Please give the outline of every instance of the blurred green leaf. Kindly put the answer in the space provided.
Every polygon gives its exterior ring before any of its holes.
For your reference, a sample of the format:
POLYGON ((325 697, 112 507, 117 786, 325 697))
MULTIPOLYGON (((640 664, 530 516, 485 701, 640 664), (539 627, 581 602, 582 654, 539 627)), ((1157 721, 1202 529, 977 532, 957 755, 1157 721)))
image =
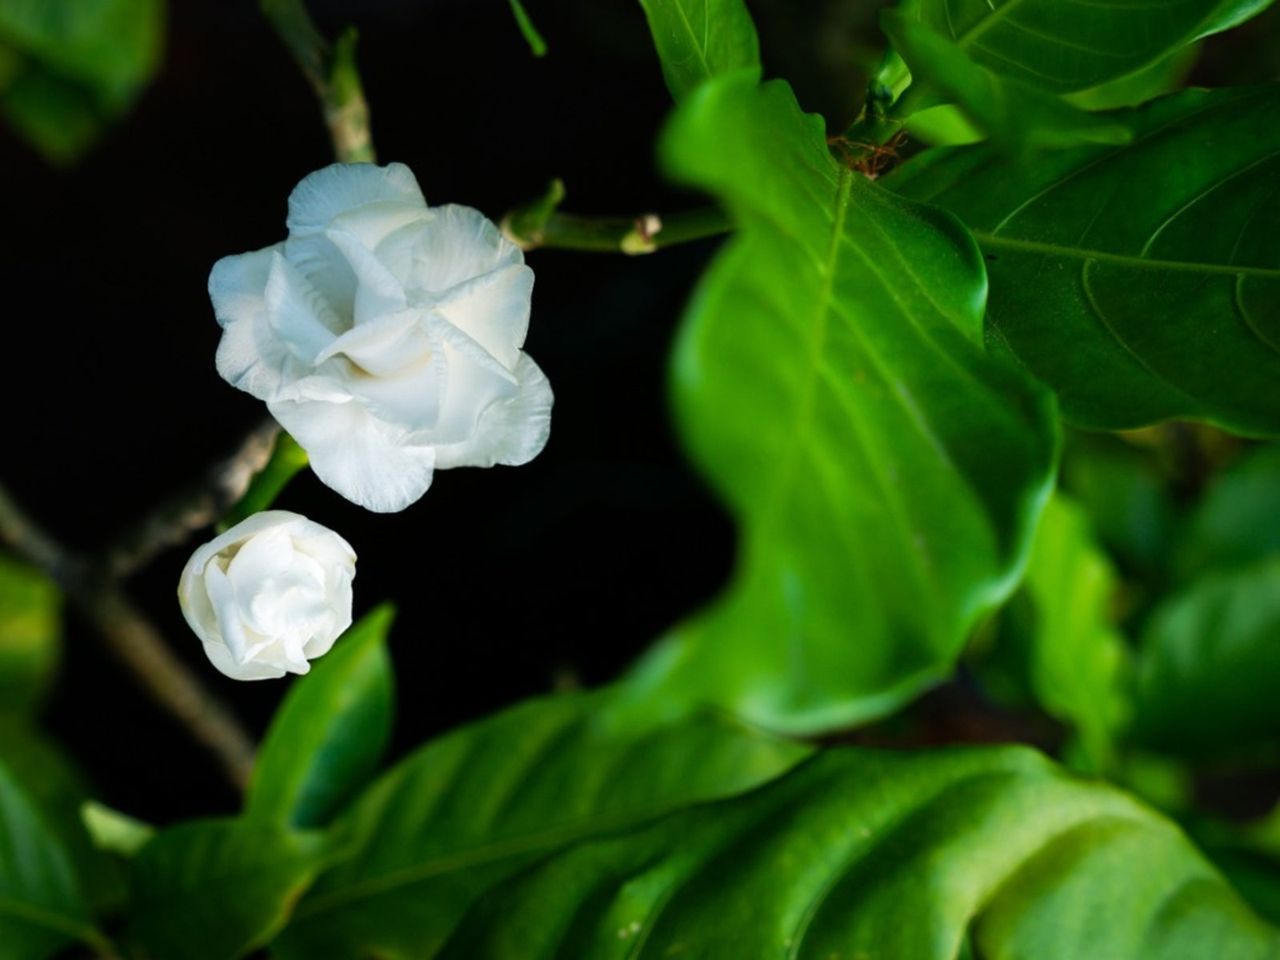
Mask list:
POLYGON ((96 847, 82 819, 81 809, 90 796, 90 789, 82 773, 60 747, 26 721, 19 719, 0 724, 0 758, 11 776, 38 809, 47 828, 51 831, 70 860, 82 891, 95 915, 107 912, 119 906, 124 898, 123 874, 117 864, 96 847))
POLYGON ((1176 572, 1184 580, 1214 569, 1222 570, 1243 565, 1280 554, 1280 446, 1263 446, 1247 453, 1214 480, 1195 508, 1179 538, 1175 559, 1176 572))
POLYGON ((315 664, 310 674, 295 682, 268 731, 258 758, 246 801, 246 815, 298 827, 322 827, 367 780, 377 766, 388 741, 393 718, 393 677, 385 641, 395 613, 391 605, 384 605, 371 612, 339 639, 334 649, 315 664))
POLYGON ((385 775, 335 826, 335 840, 349 857, 326 873, 300 903, 293 922, 272 948, 280 958, 433 956, 478 896, 556 850, 569 848, 583 838, 648 823, 671 810, 748 790, 788 769, 808 754, 807 747, 770 738, 717 717, 699 716, 681 724, 638 733, 613 729, 602 718, 607 691, 527 703, 431 742, 385 775))
POLYGON ((1255 916, 1175 826, 1114 789, 1074 780, 1025 747, 902 754, 833 748, 755 792, 676 813, 645 827, 605 831, 553 854, 485 893, 439 952, 428 945, 390 956, 508 960, 515 957, 611 960, 689 956, 707 960, 751 958, 953 960, 969 941, 969 955, 987 960, 1205 960, 1265 960, 1280 952, 1278 933, 1255 916))
POLYGON ((0 717, 29 714, 38 703, 50 685, 59 660, 61 647, 61 598, 57 586, 42 573, 4 553, 0 553, 0 717))
POLYGON ((1160 60, 1132 74, 1065 96, 1068 102, 1088 110, 1109 110, 1140 105, 1150 100, 1180 90, 1200 57, 1201 45, 1197 43, 1176 50, 1160 60))
POLYGON ((663 141, 667 166, 680 180, 707 188, 728 207, 741 229, 702 280, 683 324, 674 357, 675 404, 686 446, 743 524, 738 570, 725 596, 703 615, 676 630, 630 677, 632 704, 641 714, 673 712, 710 701, 771 729, 801 733, 835 728, 883 715, 949 673, 972 627, 1016 587, 1053 474, 1057 427, 1050 398, 1014 367, 986 356, 980 345, 985 282, 978 253, 960 224, 939 210, 903 201, 831 159, 820 118, 802 113, 787 85, 729 77, 712 82, 679 110, 663 141))
POLYGON ((1115 737, 1128 719, 1130 665, 1125 640, 1113 626, 1112 605, 1117 584, 1108 560, 1093 541, 1087 515, 1072 503, 1057 495, 1046 509, 1027 571, 1025 588, 1034 607, 1030 649, 1030 682, 1038 701, 1050 715, 1069 724, 1076 730, 1088 770, 1099 773, 1111 770, 1116 762, 1115 737))
POLYGON ((1280 719, 1280 611, 1280 558, 1272 558, 1233 572, 1214 572, 1166 600, 1154 611, 1141 639, 1134 740, 1179 755, 1223 758, 1261 746, 1274 746, 1280 719))
POLYGON ((134 899, 128 934, 140 960, 234 960, 267 943, 285 922, 295 902, 322 865, 325 847, 318 835, 294 833, 276 825, 232 820, 190 821, 158 833, 130 862, 134 899))
POLYGON ((694 92, 706 80, 729 73, 747 71, 757 80, 760 75, 759 42, 755 26, 742 0, 640 0, 648 21, 668 88, 676 100, 682 100, 694 92))
POLYGON ((18 131, 53 162, 64 163, 74 161, 98 136, 106 124, 118 118, 129 108, 159 66, 165 15, 162 0, 0 0, 0 47, 13 69, 0 72, 0 108, 18 131))
POLYGON ((881 26, 912 71, 912 89, 934 91, 946 100, 955 102, 974 125, 986 133, 1000 149, 1026 162, 1030 153, 1043 149, 1068 147, 1086 143, 1119 144, 1132 139, 1130 130, 1110 116, 1092 114, 1036 87, 1011 78, 1005 78, 973 62, 964 50, 927 26, 893 9, 881 13, 881 26))
POLYGON ((1117 115, 1138 137, 1126 147, 1087 147, 1044 155, 1036 164, 1012 164, 987 145, 927 152, 903 165, 885 182, 909 197, 937 204, 960 216, 986 254, 991 293, 986 320, 989 337, 1057 391, 1066 419, 1088 428, 1123 429, 1175 417, 1202 419, 1244 434, 1280 432, 1280 406, 1274 402, 1274 385, 1280 381, 1280 278, 1280 193, 1274 188, 1280 167, 1280 85, 1276 86, 1184 92, 1117 115))
POLYGON ((1064 447, 1061 487, 1085 508, 1098 539, 1124 568, 1141 576, 1149 583, 1161 583, 1168 564, 1179 516, 1170 488, 1169 479, 1151 453, 1112 436, 1071 432, 1064 447))
POLYGON ((6 960, 42 960, 74 940, 102 948, 106 940, 94 927, 70 857, 33 802, 7 768, 7 757, 0 764, 0 947, 6 960))
POLYGON ((98 849, 128 858, 133 856, 149 841, 155 836, 155 828, 150 825, 94 801, 88 801, 81 806, 81 819, 94 844, 98 849))
POLYGON ((1065 2, 1061 0, 906 0, 900 7, 907 16, 920 21, 964 49, 972 59, 993 72, 1056 93, 1080 91, 1132 75, 1205 36, 1231 28, 1267 8, 1274 0, 1187 0, 1134 3, 1065 2))

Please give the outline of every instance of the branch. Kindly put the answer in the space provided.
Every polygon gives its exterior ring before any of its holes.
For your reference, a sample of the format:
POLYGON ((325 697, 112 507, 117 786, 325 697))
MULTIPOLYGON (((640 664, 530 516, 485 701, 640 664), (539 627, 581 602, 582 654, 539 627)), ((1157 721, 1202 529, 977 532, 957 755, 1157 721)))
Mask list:
POLYGON ((171 652, 155 627, 138 611, 102 568, 67 550, 25 514, 7 490, 0 484, 0 537, 16 552, 54 578, 80 613, 99 631, 115 654, 133 671, 156 702, 179 719, 215 755, 232 782, 242 790, 248 784, 254 757, 254 743, 230 712, 204 686, 197 676, 171 652))
POLYGON ((314 23, 302 0, 262 0, 262 13, 272 24, 319 98, 338 161, 344 163, 375 162, 375 155, 371 138, 369 111, 355 63, 356 32, 349 27, 332 46, 314 23))
POLYGON ((194 532, 212 525, 244 497, 256 475, 267 466, 281 428, 270 416, 255 426, 232 455, 211 467, 201 481, 170 497, 148 516, 126 533, 102 555, 100 565, 105 575, 112 580, 122 580, 143 567, 163 550, 181 544, 194 532))
POLYGON ((717 207, 708 207, 692 211, 662 215, 651 213, 632 218, 612 217, 601 218, 562 213, 557 209, 565 194, 563 182, 555 179, 544 196, 509 213, 501 223, 503 234, 523 250, 553 248, 638 255, 652 253, 660 249, 722 234, 734 227, 724 211, 717 207))

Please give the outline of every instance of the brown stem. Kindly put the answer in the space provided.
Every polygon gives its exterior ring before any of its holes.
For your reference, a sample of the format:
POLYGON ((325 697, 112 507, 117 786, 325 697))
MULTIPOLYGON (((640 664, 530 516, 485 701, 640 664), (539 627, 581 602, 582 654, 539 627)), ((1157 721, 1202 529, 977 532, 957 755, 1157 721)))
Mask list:
POLYGON ((156 702, 180 720, 194 736, 214 753, 233 784, 242 790, 248 783, 253 763, 254 743, 231 713, 204 686, 195 673, 174 656, 156 628, 130 601, 103 568, 64 548, 23 511, 7 490, 0 484, 0 540, 55 580, 78 610, 103 636, 111 650, 130 668, 156 702))
POLYGON ((100 563, 103 572, 110 580, 123 580, 145 565, 164 549, 183 543, 193 532, 212 525, 243 497, 254 476, 265 467, 271 456, 280 428, 273 418, 267 417, 250 430, 233 454, 211 467, 201 481, 170 497, 105 551, 100 563))

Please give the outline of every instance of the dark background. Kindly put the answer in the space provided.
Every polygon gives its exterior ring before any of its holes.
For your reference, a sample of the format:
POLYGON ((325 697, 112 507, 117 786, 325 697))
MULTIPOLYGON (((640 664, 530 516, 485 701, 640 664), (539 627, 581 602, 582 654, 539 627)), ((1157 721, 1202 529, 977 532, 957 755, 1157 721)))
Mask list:
MULTIPOLYGON (((286 196, 300 177, 332 160, 315 98, 252 2, 173 1, 165 65, 134 111, 82 164, 56 171, 7 133, 0 133, 0 288, 4 293, 4 449, 0 473, 22 503, 63 540, 82 549, 101 546, 231 448, 262 413, 262 404, 221 381, 212 364, 219 332, 204 289, 214 260, 283 239, 286 196)), ((716 243, 712 241, 636 259, 539 250, 528 258, 537 275, 528 351, 548 374, 557 396, 549 447, 527 467, 442 471, 426 497, 401 515, 380 516, 361 511, 303 473, 277 503, 337 529, 358 550, 357 614, 389 598, 401 607, 392 640, 398 687, 397 754, 439 731, 564 683, 596 684, 613 677, 664 629, 716 591, 732 566, 733 528, 680 456, 667 413, 665 358, 683 302, 716 243)), ((670 105, 636 0, 531 0, 526 4, 551 48, 548 58, 532 59, 502 0, 332 0, 312 6, 327 33, 354 22, 362 33, 359 56, 380 159, 404 161, 415 171, 430 203, 469 203, 493 217, 540 193, 552 175, 565 178, 574 212, 627 214, 692 206, 698 200, 667 188, 653 167, 652 144, 670 105)), ((81 623, 70 620, 61 682, 48 710, 48 727, 84 765, 104 802, 156 822, 232 810, 235 800, 211 759, 149 701, 81 623)), ((874 37, 872 0, 757 0, 767 73, 791 78, 803 103, 842 125, 854 116, 874 37)), ((175 648, 259 732, 290 682, 236 683, 213 671, 179 614, 174 589, 192 544, 161 556, 129 584, 175 648)), ((1276 71, 1243 35, 1212 48, 1197 80, 1259 79, 1276 71)))

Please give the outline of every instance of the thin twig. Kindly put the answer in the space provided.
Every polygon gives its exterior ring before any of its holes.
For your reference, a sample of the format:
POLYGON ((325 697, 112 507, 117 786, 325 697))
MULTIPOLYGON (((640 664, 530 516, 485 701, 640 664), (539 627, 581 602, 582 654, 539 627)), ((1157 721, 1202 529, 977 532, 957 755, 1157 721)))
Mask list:
POLYGON ((106 576, 113 580, 125 579, 167 548, 181 544, 194 532, 214 524, 243 497, 255 475, 266 467, 281 429, 273 418, 267 417, 251 429, 234 453, 209 469, 201 481, 175 494, 122 536, 103 555, 100 565, 106 576))
POLYGON ((78 610, 104 638, 114 653, 132 670, 155 701, 182 722, 217 757, 231 781, 242 790, 247 784, 253 767, 254 743, 232 714, 170 650, 154 625, 133 605, 103 568, 66 549, 32 520, 0 484, 0 536, 13 550, 54 578, 78 610))

